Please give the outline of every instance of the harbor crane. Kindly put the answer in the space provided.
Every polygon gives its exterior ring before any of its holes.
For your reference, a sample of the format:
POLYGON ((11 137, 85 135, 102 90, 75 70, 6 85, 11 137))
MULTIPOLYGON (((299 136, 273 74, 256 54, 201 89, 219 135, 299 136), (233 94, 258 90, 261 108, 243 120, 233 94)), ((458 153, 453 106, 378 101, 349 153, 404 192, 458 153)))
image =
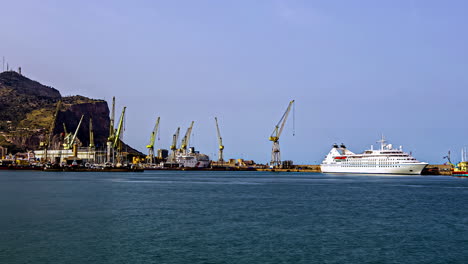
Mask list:
POLYGON ((95 147, 94 140, 94 135, 92 122, 92 118, 90 118, 89 123, 89 148, 91 149, 95 147))
MULTIPOLYGON (((95 148, 94 137, 92 118, 90 118, 89 121, 89 137, 88 154, 88 160, 92 159, 91 158, 90 155, 91 151, 92 153, 95 148)), ((95 155, 91 155, 93 158, 93 164, 95 161, 96 155, 94 154, 95 155)))
POLYGON ((273 142, 270 165, 274 167, 278 167, 281 166, 281 161, 280 150, 279 141, 281 134, 283 130, 289 114, 293 105, 295 101, 296 100, 291 100, 286 110, 273 131, 270 137, 269 136, 269 140, 273 142))
POLYGON ((222 139, 219 128, 217 117, 214 118, 215 120, 217 132, 218 142, 219 147, 218 152, 218 162, 224 162, 223 155, 224 145, 222 143, 222 139))
POLYGON ((113 97, 112 104, 112 108, 109 126, 109 134, 107 142, 107 157, 106 161, 109 163, 113 163, 111 159, 113 158, 112 151, 112 146, 114 139, 115 127, 114 129, 115 111, 115 97, 113 97))
POLYGON ((123 128, 123 122, 125 115, 126 107, 123 107, 123 108, 119 121, 118 126, 114 133, 113 148, 116 149, 121 150, 121 138, 123 134, 122 132, 123 128))
POLYGON ((122 138, 123 132, 122 134, 123 128, 123 123, 125 115, 126 107, 123 107, 123 108, 119 121, 118 126, 114 133, 114 140, 112 146, 112 147, 115 152, 116 149, 118 153, 117 158, 118 158, 117 163, 120 163, 121 161, 122 142, 122 138))
POLYGON ((190 126, 187 130, 185 135, 182 140, 180 150, 179 148, 179 152, 183 154, 187 154, 187 148, 189 144, 190 138, 191 133, 193 128, 194 122, 195 121, 192 121, 190 126))
POLYGON ((66 125, 65 123, 61 123, 63 124, 64 136, 64 142, 68 142, 70 138, 71 134, 70 135, 67 131, 66 125))
POLYGON ((112 102, 112 109, 110 121, 109 132, 109 137, 112 137, 115 131, 114 125, 115 117, 115 97, 114 95, 112 102))
POLYGON ((77 135, 78 132, 82 122, 84 115, 82 115, 79 122, 75 132, 73 135, 69 140, 69 141, 63 144, 64 148, 64 149, 68 149, 72 148, 75 142, 77 135))
POLYGON ((170 147, 171 151, 171 157, 170 155, 169 160, 172 164, 173 163, 177 160, 176 159, 177 143, 180 132, 180 127, 178 127, 173 137, 172 143, 170 147))
POLYGON ((55 128, 55 124, 57 119, 58 113, 60 109, 62 102, 60 99, 57 103, 55 111, 49 128, 48 134, 46 137, 45 142, 41 142, 43 143, 41 144, 44 148, 44 160, 47 161, 48 159, 48 154, 47 152, 52 140, 53 132, 55 128))
POLYGON ((147 159, 148 159, 150 164, 153 164, 154 160, 154 145, 158 130, 159 130, 159 127, 160 117, 158 117, 155 125, 153 130, 151 134, 150 141, 146 148, 148 148, 148 155, 147 159))

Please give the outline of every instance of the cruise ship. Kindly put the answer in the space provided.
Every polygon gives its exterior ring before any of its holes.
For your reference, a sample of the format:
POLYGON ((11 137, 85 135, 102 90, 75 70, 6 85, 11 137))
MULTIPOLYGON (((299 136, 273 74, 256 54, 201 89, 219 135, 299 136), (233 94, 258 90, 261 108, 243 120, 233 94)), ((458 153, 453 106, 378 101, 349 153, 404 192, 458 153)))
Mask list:
POLYGON ((347 149, 345 145, 342 144, 339 146, 335 144, 323 161, 321 165, 322 172, 327 173, 362 173, 385 174, 412 174, 419 175, 428 163, 418 161, 408 153, 403 152, 401 145, 397 150, 393 148, 392 144, 386 144, 386 141, 382 135, 382 139, 378 141, 381 145, 379 150, 374 150, 372 145, 370 150, 366 150, 361 154, 356 154, 347 149))

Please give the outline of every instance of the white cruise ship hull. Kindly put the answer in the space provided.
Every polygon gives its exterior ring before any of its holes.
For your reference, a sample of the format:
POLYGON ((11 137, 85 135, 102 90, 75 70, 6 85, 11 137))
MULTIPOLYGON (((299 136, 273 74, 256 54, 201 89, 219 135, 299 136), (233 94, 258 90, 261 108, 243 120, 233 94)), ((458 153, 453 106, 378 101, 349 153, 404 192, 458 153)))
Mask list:
POLYGON ((397 167, 386 167, 382 166, 370 167, 355 167, 351 165, 335 164, 322 164, 321 169, 323 173, 358 173, 381 174, 397 174, 416 175, 420 175, 422 171, 427 165, 427 163, 419 163, 415 164, 398 164, 397 167))

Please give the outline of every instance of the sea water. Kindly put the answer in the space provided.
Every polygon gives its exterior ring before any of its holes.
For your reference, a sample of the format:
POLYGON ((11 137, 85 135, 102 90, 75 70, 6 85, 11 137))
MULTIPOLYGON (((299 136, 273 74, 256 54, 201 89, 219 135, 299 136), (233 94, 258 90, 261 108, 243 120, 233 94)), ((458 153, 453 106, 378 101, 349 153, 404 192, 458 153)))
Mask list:
POLYGON ((392 176, 295 173, 175 171, 148 171, 140 173, 51 172, 0 171, 0 263, 234 263, 448 263, 468 263, 468 180, 446 176, 392 176))

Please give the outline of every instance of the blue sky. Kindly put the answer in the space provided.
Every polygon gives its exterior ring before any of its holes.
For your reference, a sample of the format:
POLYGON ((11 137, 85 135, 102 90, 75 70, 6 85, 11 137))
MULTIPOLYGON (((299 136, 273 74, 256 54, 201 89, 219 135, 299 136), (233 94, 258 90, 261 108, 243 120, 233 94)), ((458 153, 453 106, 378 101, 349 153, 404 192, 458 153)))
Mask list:
POLYGON ((316 164, 320 162, 333 143, 345 143, 353 152, 360 152, 376 142, 382 132, 396 146, 400 145, 420 160, 441 164, 447 151, 451 149, 458 161, 460 149, 468 144, 468 125, 466 121, 468 90, 468 36, 466 32, 468 22, 466 1, 284 1, 51 1, 1 1, 0 56, 4 56, 12 67, 22 66, 24 75, 61 90, 62 95, 82 95, 111 101, 112 96, 116 96, 118 110, 127 105, 125 140, 143 152, 157 116, 161 116, 161 129, 156 148, 168 148, 175 129, 180 125, 183 132, 194 119, 193 145, 202 152, 214 156, 218 153, 214 117, 218 117, 225 147, 225 157, 252 159, 263 164, 270 160, 271 143, 268 138, 291 99, 296 100, 294 137, 291 116, 280 140, 282 159, 290 159, 298 163, 316 164))

